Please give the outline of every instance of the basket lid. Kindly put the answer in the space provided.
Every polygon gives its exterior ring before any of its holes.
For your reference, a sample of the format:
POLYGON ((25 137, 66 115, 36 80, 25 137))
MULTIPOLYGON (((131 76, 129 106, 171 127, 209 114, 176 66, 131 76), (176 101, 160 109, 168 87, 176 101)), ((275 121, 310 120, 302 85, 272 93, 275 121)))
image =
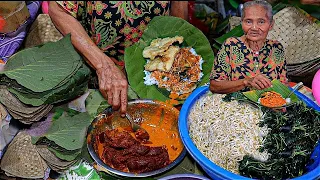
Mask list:
POLYGON ((13 140, 9 145, 1 161, 1 169, 5 171, 8 174, 19 177, 26 178, 43 178, 46 168, 47 170, 47 165, 36 150, 36 146, 31 143, 31 136, 25 132, 21 130, 16 136, 13 140))
POLYGON ((294 7, 286 7, 274 15, 275 23, 272 30, 268 33, 268 38, 277 40, 282 43, 285 48, 285 53, 286 59, 288 64, 294 64, 306 62, 320 57, 320 25, 315 23, 308 17, 309 15, 305 13, 301 10, 294 7))

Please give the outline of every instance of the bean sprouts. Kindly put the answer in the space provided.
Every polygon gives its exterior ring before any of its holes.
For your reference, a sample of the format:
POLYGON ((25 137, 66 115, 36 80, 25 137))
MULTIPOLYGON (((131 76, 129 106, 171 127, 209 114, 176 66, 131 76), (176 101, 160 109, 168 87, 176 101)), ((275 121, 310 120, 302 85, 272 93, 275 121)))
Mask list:
POLYGON ((238 162, 246 155, 250 155, 257 159, 264 161, 268 160, 269 154, 266 152, 259 152, 259 147, 261 147, 263 143, 263 138, 268 132, 268 128, 265 126, 260 128, 258 124, 262 117, 262 111, 256 107, 246 103, 234 101, 228 102, 223 101, 222 98, 226 95, 208 93, 199 98, 192 108, 188 116, 189 132, 190 136, 197 147, 204 155, 216 164, 225 169, 237 174, 239 174, 238 167, 238 162))

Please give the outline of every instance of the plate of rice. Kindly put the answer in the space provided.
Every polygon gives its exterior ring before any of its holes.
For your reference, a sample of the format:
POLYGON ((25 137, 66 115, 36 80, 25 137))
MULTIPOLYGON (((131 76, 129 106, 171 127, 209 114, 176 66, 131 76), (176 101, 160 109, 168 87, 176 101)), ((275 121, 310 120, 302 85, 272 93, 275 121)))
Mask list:
POLYGON ((137 93, 140 98, 151 99, 166 101, 172 99, 177 100, 177 104, 183 103, 184 101, 193 90, 209 82, 209 78, 213 63, 214 54, 207 38, 201 31, 183 19, 169 16, 160 16, 154 18, 148 25, 141 38, 137 43, 125 49, 125 66, 129 83, 133 90, 137 93))

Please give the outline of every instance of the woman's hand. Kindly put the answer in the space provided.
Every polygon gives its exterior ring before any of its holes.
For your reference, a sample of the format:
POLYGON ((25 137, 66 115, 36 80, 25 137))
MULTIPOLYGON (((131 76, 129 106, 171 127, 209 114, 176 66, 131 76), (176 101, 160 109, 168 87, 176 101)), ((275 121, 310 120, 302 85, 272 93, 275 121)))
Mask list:
POLYGON ((127 106, 127 93, 128 85, 126 77, 110 58, 101 51, 88 35, 87 33, 80 23, 74 17, 69 14, 55 2, 51 0, 49 7, 49 14, 54 24, 59 31, 64 35, 71 33, 71 39, 72 43, 79 52, 84 56, 87 63, 96 70, 99 82, 99 88, 102 95, 107 99, 109 104, 112 105, 113 109, 117 110, 120 108, 121 115, 125 115, 126 110, 127 106))
MULTIPOLYGON (((104 65, 96 70, 99 82, 99 89, 101 93, 107 100, 114 110, 116 110, 120 109, 121 116, 124 116, 126 112, 127 104, 127 97, 128 83, 126 78, 122 71, 114 64, 106 63, 104 63, 104 65)), ((110 58, 108 57, 106 56, 106 58, 110 58)))
POLYGON ((270 80, 264 75, 260 74, 258 74, 258 75, 252 78, 247 78, 249 79, 244 80, 244 83, 246 87, 249 87, 260 90, 271 87, 271 85, 272 85, 270 80))

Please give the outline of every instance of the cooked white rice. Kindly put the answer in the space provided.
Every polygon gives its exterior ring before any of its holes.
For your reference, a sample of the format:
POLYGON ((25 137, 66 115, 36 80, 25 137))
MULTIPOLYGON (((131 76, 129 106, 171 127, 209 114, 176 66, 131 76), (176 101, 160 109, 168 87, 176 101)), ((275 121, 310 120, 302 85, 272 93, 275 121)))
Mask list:
MULTIPOLYGON (((158 81, 153 77, 151 77, 151 72, 149 71, 144 70, 143 72, 145 73, 144 82, 144 84, 149 85, 153 85, 154 84, 158 85, 158 81)), ((149 61, 150 60, 147 60, 147 64, 149 61)))
POLYGON ((238 169, 239 161, 246 155, 250 155, 262 161, 266 161, 270 155, 266 152, 259 152, 259 148, 263 143, 263 137, 269 132, 266 126, 261 128, 257 125, 262 118, 262 111, 255 107, 249 104, 236 102, 238 101, 225 102, 221 99, 226 95, 208 93, 199 98, 192 108, 188 117, 189 133, 193 141, 199 150, 208 158, 216 164, 223 168, 235 173, 239 174, 238 169))

